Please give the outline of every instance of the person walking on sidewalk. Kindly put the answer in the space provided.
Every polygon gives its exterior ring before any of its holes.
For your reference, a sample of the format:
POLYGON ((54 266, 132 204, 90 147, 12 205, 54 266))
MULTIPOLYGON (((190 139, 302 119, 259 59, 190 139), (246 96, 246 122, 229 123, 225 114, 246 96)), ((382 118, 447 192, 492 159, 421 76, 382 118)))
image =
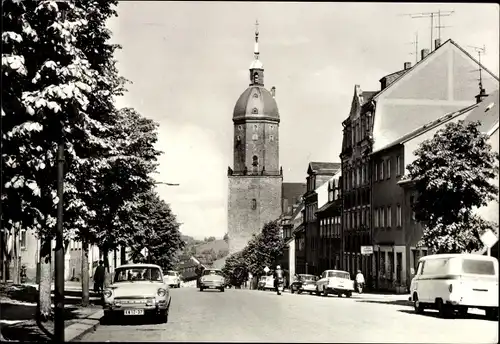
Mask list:
POLYGON ((359 294, 361 294, 364 288, 365 280, 363 275, 361 271, 362 270, 358 270, 357 272, 356 279, 356 287, 358 291, 359 294))
POLYGON ((105 277, 105 270, 104 263, 101 259, 101 261, 99 261, 99 265, 96 269, 94 276, 94 291, 97 292, 103 292, 103 288, 105 277))

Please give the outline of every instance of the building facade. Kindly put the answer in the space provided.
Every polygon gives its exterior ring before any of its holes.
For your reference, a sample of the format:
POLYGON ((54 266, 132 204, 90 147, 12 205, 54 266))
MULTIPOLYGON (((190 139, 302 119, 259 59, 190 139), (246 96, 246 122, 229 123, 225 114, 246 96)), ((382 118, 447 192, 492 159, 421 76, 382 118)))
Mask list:
POLYGON ((328 202, 328 192, 329 182, 340 170, 340 163, 318 162, 311 162, 308 167, 307 174, 307 192, 303 195, 304 202, 305 256, 305 271, 300 273, 307 273, 317 275, 321 273, 319 264, 320 258, 320 234, 319 225, 316 212, 328 202))
POLYGON ((342 179, 340 171, 328 182, 328 202, 321 207, 316 213, 319 230, 319 259, 318 264, 320 273, 328 269, 340 269, 342 257, 342 239, 341 222, 342 208, 341 187, 342 179))
MULTIPOLYGON (((370 153, 386 146, 404 135, 433 121, 448 113, 462 109, 473 104, 477 89, 477 81, 470 77, 470 71, 481 67, 484 71, 483 85, 493 89, 497 88, 498 78, 482 66, 451 39, 443 44, 436 42, 436 49, 430 53, 425 48, 421 53, 421 60, 412 68, 410 63, 405 63, 402 70, 385 76, 380 81, 382 90, 375 92, 364 92, 356 85, 349 117, 343 122, 344 130, 341 156, 343 181, 342 189, 343 203, 342 223, 344 256, 343 267, 353 275, 358 268, 367 276, 368 286, 376 287, 369 278, 379 275, 380 258, 373 255, 361 256, 361 246, 373 246, 374 234, 374 222, 373 199, 380 196, 374 194, 373 177, 383 175, 387 179, 386 167, 372 163, 370 153)), ((382 198, 392 191, 377 186, 377 191, 382 198)), ((382 241, 384 235, 377 233, 382 241)), ((378 214, 384 210, 376 209, 378 214)))
POLYGON ((264 69, 259 57, 258 42, 259 34, 256 30, 255 37, 254 59, 250 67, 250 85, 241 95, 235 105, 233 114, 234 134, 233 152, 234 152, 233 168, 228 167, 228 184, 229 188, 228 205, 228 223, 229 253, 231 254, 242 250, 254 234, 259 233, 265 223, 276 220, 280 217, 282 209, 282 170, 279 164, 279 125, 280 121, 278 109, 274 96, 274 87, 270 92, 264 86, 264 69))
MULTIPOLYGON (((410 132, 387 146, 375 151, 371 154, 372 170, 379 172, 372 175, 373 208, 373 237, 375 264, 375 281, 378 289, 400 292, 406 292, 417 267, 418 259, 423 256, 432 253, 425 247, 418 247, 418 242, 422 238, 423 230, 422 225, 415 220, 415 214, 412 209, 418 195, 414 188, 414 182, 402 179, 407 172, 406 166, 415 160, 414 150, 425 140, 430 139, 442 128, 447 124, 461 120, 470 121, 480 120, 481 124, 480 130, 489 136, 494 151, 498 152, 498 136, 494 138, 498 133, 498 110, 488 110, 489 105, 498 101, 498 90, 491 97, 487 98, 480 104, 476 104, 445 115, 419 128, 410 132)), ((498 225, 498 201, 492 201, 485 207, 478 209, 478 213, 486 220, 492 221, 498 225)))

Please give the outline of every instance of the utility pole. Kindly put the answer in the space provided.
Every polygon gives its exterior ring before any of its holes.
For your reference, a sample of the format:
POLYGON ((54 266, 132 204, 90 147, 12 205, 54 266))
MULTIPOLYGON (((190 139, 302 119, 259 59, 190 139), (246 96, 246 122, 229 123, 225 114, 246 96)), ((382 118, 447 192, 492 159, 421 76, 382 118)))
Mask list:
MULTIPOLYGON (((64 183, 64 123, 61 119, 60 138, 59 136, 57 159, 57 194, 58 198, 57 215, 56 245, 55 250, 55 296, 54 300, 55 305, 54 324, 54 339, 58 342, 64 342, 64 267, 65 269, 63 234, 63 205, 64 183)), ((63 2, 58 2, 58 6, 61 6, 61 18, 63 22, 66 20, 66 4, 63 2)))
POLYGON ((441 39, 441 28, 443 28, 446 26, 441 26, 441 17, 450 16, 455 12, 453 11, 444 11, 438 10, 440 11, 430 12, 413 13, 407 14, 403 14, 403 16, 409 16, 413 19, 422 18, 430 18, 431 23, 430 26, 430 44, 431 42, 430 48, 431 52, 433 50, 434 38, 434 29, 438 27, 438 38, 441 39), (434 21, 435 17, 437 17, 438 23, 435 27, 434 21))

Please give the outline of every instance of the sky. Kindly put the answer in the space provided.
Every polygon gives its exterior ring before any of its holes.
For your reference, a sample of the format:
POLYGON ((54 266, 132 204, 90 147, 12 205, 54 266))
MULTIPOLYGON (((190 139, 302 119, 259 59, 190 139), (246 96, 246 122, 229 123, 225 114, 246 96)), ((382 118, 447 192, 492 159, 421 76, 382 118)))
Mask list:
POLYGON ((157 185, 157 192, 171 207, 181 224, 181 233, 200 238, 211 236, 222 237, 227 231, 227 167, 232 165, 233 128, 232 115, 235 102, 249 84, 248 69, 253 58, 255 20, 259 21, 259 38, 260 60, 264 63, 266 88, 276 87, 276 99, 280 113, 280 158, 285 182, 304 182, 309 161, 339 162, 342 138, 341 123, 348 115, 356 83, 364 91, 379 91, 381 77, 402 69, 405 61, 415 63, 415 35, 418 34, 418 50, 431 47, 430 18, 412 18, 409 14, 438 11, 453 11, 452 15, 441 17, 441 41, 452 39, 476 57, 475 47, 487 47, 482 63, 497 76, 499 71, 499 6, 495 4, 414 3, 211 2, 121 1, 118 7, 118 16, 109 22, 114 42, 123 46, 116 56, 120 73, 132 82, 125 96, 116 100, 119 107, 129 106, 160 124, 158 148, 165 153, 159 159, 159 172, 155 177, 159 182, 179 183, 179 186, 157 185))

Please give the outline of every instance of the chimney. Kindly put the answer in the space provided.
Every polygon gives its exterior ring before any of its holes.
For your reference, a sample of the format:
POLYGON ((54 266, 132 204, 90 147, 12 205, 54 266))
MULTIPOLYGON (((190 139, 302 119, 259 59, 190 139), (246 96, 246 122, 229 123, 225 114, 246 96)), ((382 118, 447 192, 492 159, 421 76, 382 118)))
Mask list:
POLYGON ((435 39, 435 49, 439 48, 441 44, 441 39, 437 38, 439 39, 435 39))
POLYGON ((406 70, 410 69, 412 65, 411 62, 405 62, 404 65, 404 70, 406 70))
POLYGON ((276 89, 277 88, 273 86, 271 89, 271 94, 273 98, 275 97, 276 89))
POLYGON ((422 49, 421 52, 421 60, 425 59, 425 58, 429 53, 429 49, 422 49))

